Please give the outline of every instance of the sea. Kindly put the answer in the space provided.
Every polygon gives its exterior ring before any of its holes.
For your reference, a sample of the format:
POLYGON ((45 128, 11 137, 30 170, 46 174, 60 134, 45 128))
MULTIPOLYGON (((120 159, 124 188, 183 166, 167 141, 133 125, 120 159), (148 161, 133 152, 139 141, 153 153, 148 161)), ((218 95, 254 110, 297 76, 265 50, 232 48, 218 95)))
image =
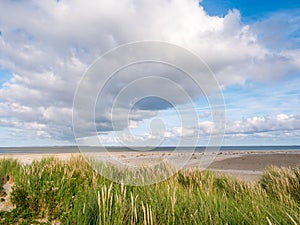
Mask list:
MULTIPOLYGON (((77 146, 36 146, 32 147, 0 147, 0 154, 47 154, 68 153, 91 152, 98 152, 106 150, 112 152, 119 152, 138 151, 145 152, 149 151, 149 147, 134 147, 135 150, 127 147, 106 147, 105 149, 102 147, 98 147, 80 146, 80 148, 77 146)), ((280 151, 300 151, 300 145, 294 145, 290 146, 221 146, 219 151, 280 151)), ((189 151, 193 150, 196 152, 203 152, 206 148, 210 148, 215 149, 219 147, 211 147, 199 146, 195 148, 189 147, 180 147, 180 151, 185 151, 185 150, 189 151)), ((157 147, 152 149, 151 151, 166 152, 170 152, 175 150, 176 148, 175 146, 171 147, 157 147)))

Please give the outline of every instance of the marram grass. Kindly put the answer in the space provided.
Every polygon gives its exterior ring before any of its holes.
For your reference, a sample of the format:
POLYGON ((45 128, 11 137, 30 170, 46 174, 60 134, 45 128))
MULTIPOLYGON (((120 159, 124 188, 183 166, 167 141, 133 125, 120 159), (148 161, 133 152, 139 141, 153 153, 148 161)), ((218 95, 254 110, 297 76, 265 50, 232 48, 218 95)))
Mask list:
POLYGON ((224 176, 216 175, 208 171, 201 172, 194 169, 183 170, 166 180, 157 184, 142 186, 126 186, 112 182, 97 174, 82 157, 76 156, 67 161, 61 161, 55 158, 47 158, 40 161, 36 161, 29 165, 22 165, 15 160, 5 159, 0 161, 0 176, 9 177, 10 181, 14 183, 11 195, 11 201, 17 206, 13 211, 0 213, 0 224, 50 224, 54 221, 59 224, 198 224, 300 224, 300 168, 276 168, 272 167, 266 170, 260 182, 247 182, 224 176))

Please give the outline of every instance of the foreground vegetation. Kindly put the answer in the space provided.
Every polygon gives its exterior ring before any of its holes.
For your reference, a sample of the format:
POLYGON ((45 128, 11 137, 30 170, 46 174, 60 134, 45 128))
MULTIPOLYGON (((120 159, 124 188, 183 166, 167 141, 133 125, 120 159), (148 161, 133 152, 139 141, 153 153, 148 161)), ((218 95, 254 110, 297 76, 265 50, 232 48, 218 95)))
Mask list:
POLYGON ((68 161, 60 161, 54 158, 50 158, 34 162, 29 165, 21 165, 16 160, 5 159, 0 161, 0 176, 5 179, 9 178, 9 182, 13 182, 13 190, 11 194, 11 200, 16 208, 8 212, 0 212, 0 224, 52 224, 53 221, 57 221, 61 224, 204 224, 298 224, 300 220, 300 168, 270 168, 266 170, 260 182, 254 183, 246 182, 223 176, 217 176, 208 171, 202 172, 195 170, 185 170, 178 173, 166 181, 153 185, 136 187, 132 186, 126 186, 112 182, 100 176, 80 157, 76 156, 68 161))

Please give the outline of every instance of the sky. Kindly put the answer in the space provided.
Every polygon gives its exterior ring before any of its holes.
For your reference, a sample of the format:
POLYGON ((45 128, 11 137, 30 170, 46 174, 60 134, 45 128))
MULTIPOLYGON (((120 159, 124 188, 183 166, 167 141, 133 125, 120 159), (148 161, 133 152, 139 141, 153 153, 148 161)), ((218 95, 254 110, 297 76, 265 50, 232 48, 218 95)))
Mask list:
MULTIPOLYGON (((205 0, 201 1, 187 0, 129 0, 121 1, 109 0, 73 1, 39 0, 18 1, 2 0, 0 4, 0 146, 42 146, 82 144, 87 146, 100 144, 118 146, 123 144, 148 146, 153 144, 176 145, 182 140, 193 140, 194 135, 198 135, 197 145, 207 145, 211 137, 223 131, 217 126, 213 112, 216 102, 210 101, 208 95, 218 92, 223 96, 225 113, 225 119, 221 121, 225 128, 221 145, 300 145, 300 2, 296 0, 279 1, 237 0, 205 0), (208 87, 208 94, 200 88, 185 74, 174 67, 157 63, 138 64, 124 68, 118 72, 104 85, 101 94, 98 88, 104 83, 107 76, 102 68, 94 67, 96 60, 126 44, 149 40, 158 41, 179 47, 196 55, 211 72, 201 76, 203 88, 208 87), (91 102, 89 98, 95 89, 98 94, 96 102, 91 102), (74 111, 74 97, 78 96, 78 90, 82 91, 76 106, 74 111), (85 80, 90 69, 97 75, 85 80), (86 108, 86 102, 93 103, 93 110, 86 108), (129 90, 126 100, 120 92, 129 90), (153 74, 161 77, 149 79, 153 74), (213 78, 217 85, 208 82, 213 78), (136 96, 147 96, 151 96, 139 99, 136 96), (76 121, 77 112, 80 116, 76 121)), ((181 66, 196 71, 197 66, 182 55, 176 55, 176 59, 181 66)), ((120 63, 127 53, 117 56, 106 64, 120 63)), ((151 55, 152 49, 146 48, 143 55, 151 55)))

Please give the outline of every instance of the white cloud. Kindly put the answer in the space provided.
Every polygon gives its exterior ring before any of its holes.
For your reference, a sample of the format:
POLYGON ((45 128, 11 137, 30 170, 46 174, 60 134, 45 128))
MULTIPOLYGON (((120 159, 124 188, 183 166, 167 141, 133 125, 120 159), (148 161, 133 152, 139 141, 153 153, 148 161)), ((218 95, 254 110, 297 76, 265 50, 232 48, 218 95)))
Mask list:
POLYGON ((275 116, 254 117, 246 119, 240 121, 228 122, 226 127, 226 133, 230 134, 243 133, 245 134, 250 133, 259 133, 277 131, 283 131, 281 132, 288 131, 299 130, 300 128, 300 116, 293 115, 279 114, 275 116))
MULTIPOLYGON (((288 140, 297 140, 300 136, 300 115, 278 114, 274 116, 252 117, 241 120, 226 121, 225 144, 233 145, 234 144, 243 145, 251 143, 257 145, 262 144, 266 145, 265 140, 269 140, 268 144, 272 144, 272 141, 277 141, 276 144, 291 144, 288 140)), ((164 145, 175 145, 185 140, 189 140, 199 134, 199 145, 207 145, 211 135, 217 134, 219 131, 214 125, 213 121, 201 121, 198 126, 184 127, 175 126, 173 127, 166 127, 166 129, 160 129, 156 132, 149 130, 137 132, 122 132, 124 131, 109 132, 105 135, 93 136, 79 139, 79 143, 85 145, 99 145, 99 138, 102 144, 107 145, 114 145, 119 146, 123 143, 135 146, 156 146, 158 143, 164 145)), ((131 131, 139 127, 130 127, 131 131)))
MULTIPOLYGON (((75 89, 81 76, 88 66, 94 59, 110 49, 124 43, 143 40, 157 40, 166 41, 184 47, 200 56, 212 68, 221 86, 237 83, 243 83, 246 79, 270 80, 284 75, 291 70, 300 69, 299 56, 299 51, 271 51, 258 41, 256 30, 247 25, 241 24, 238 10, 230 11, 224 18, 208 16, 195 0, 172 0, 136 1, 132 0, 118 1, 105 0, 99 1, 94 0, 87 3, 79 0, 69 1, 56 1, 52 0, 38 1, 11 1, 5 0, 0 2, 0 27, 2 34, 0 38, 0 65, 12 71, 13 77, 0 90, 0 103, 2 126, 25 128, 39 131, 39 135, 61 139, 67 138, 72 139, 71 130, 71 108, 75 89), (35 124, 41 125, 38 129, 35 124)), ((119 90, 118 87, 134 78, 123 76, 115 80, 114 84, 107 90, 102 112, 98 116, 97 120, 99 127, 111 129, 111 120, 109 112, 113 99, 119 90)), ((152 107, 153 112, 138 110, 130 116, 131 126, 143 119, 158 115, 152 107)), ((193 84, 180 76, 171 78, 178 82, 180 86, 192 93, 193 97, 199 96, 199 91, 193 92, 193 84)), ((122 114, 124 107, 118 111, 119 122, 128 116, 122 114)), ((249 128, 262 121, 247 121, 249 128)), ((204 133, 208 133, 209 129, 207 124, 202 124, 204 133)), ((159 84, 147 83, 148 88, 159 87, 159 84)), ((186 100, 178 97, 175 104, 179 104, 186 100)), ((169 97, 174 97, 171 91, 169 97)), ((234 123, 232 127, 239 125, 234 123)), ((82 123, 85 123, 84 117, 82 123)))

